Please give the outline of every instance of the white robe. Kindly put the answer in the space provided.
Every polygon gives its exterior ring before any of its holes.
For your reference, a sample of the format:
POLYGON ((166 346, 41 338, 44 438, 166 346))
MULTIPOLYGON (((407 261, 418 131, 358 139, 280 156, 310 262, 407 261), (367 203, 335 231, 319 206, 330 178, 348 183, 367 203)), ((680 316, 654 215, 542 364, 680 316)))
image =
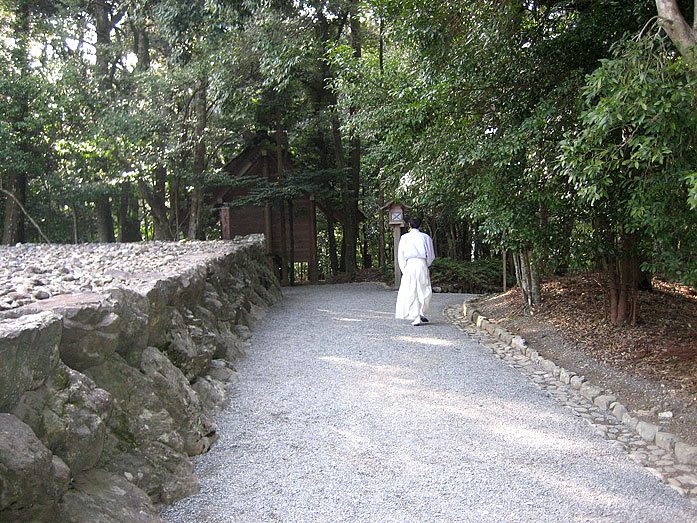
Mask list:
POLYGON ((400 240, 398 251, 398 260, 402 274, 401 282, 397 299, 395 318, 413 320, 421 316, 426 317, 429 310, 432 292, 428 268, 435 258, 432 239, 426 234, 422 233, 417 229, 412 229, 409 233, 405 234, 400 240))
POLYGON ((429 310, 432 292, 428 267, 425 259, 419 258, 412 258, 407 261, 402 276, 396 306, 395 318, 413 320, 421 316, 427 317, 429 310))

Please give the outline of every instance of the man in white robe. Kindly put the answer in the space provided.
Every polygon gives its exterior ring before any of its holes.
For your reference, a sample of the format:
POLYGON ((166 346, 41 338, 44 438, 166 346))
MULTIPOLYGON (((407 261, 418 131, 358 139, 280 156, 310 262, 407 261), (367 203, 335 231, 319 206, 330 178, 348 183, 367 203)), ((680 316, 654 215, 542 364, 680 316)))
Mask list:
POLYGON ((398 260, 402 275, 396 306, 395 318, 412 320, 412 325, 418 326, 428 322, 427 318, 432 292, 429 272, 429 268, 435 258, 433 242, 430 236, 420 231, 420 219, 413 217, 410 221, 410 232, 403 235, 400 239, 398 250, 398 260))

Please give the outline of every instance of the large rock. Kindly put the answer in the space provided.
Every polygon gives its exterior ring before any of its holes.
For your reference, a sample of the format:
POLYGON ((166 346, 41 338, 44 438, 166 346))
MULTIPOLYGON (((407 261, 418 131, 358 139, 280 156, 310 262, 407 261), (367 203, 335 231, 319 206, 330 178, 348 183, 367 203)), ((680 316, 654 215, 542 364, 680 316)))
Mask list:
POLYGON ((150 347, 144 351, 141 366, 143 373, 150 378, 156 391, 165 408, 171 415, 183 440, 185 452, 191 456, 205 453, 217 438, 217 427, 181 370, 174 366, 168 358, 157 349, 150 347))
POLYGON ((68 468, 59 458, 54 457, 37 437, 29 426, 11 414, 0 413, 0 521, 12 522, 49 521, 54 519, 58 502, 68 487, 70 476, 68 468))
POLYGON ((89 376, 101 387, 108 391, 113 397, 114 405, 108 424, 108 435, 99 466, 116 473, 134 478, 134 483, 147 493, 153 500, 167 503, 195 492, 197 485, 178 424, 166 408, 166 400, 160 397, 161 391, 146 374, 130 366, 119 355, 114 355, 107 363, 87 370, 89 376))
POLYGON ((112 305, 101 295, 88 300, 86 295, 77 295, 86 298, 76 303, 60 307, 55 311, 63 317, 63 334, 60 346, 60 355, 64 363, 75 370, 82 371, 90 367, 103 363, 116 351, 119 344, 119 337, 123 324, 122 319, 114 313, 112 305))
POLYGON ((98 388, 90 378, 72 369, 63 366, 50 381, 35 391, 27 392, 14 408, 13 413, 32 427, 35 433, 48 448, 69 466, 73 474, 94 467, 100 458, 106 434, 106 424, 112 408, 112 398, 105 390, 98 388))
POLYGON ((215 334, 207 329, 201 320, 196 319, 190 310, 183 306, 180 310, 170 306, 169 311, 170 320, 168 332, 162 345, 164 351, 172 362, 184 373, 188 380, 192 381, 197 377, 205 373, 216 353, 216 345, 214 341, 215 334))
POLYGON ((117 288, 109 290, 109 297, 113 304, 114 310, 121 320, 118 342, 117 351, 130 365, 138 367, 141 355, 147 345, 148 337, 148 327, 150 307, 148 299, 143 295, 128 289, 117 288))
POLYGON ((58 348, 61 338, 61 319, 56 314, 47 311, 23 316, 16 319, 0 320, 0 381, 0 412, 10 412, 25 392, 37 389, 53 376, 60 363, 58 348))
POLYGON ((79 477, 71 488, 65 495, 59 507, 59 520, 66 523, 148 523, 161 522, 156 510, 147 494, 123 477, 101 470, 93 470, 79 477))

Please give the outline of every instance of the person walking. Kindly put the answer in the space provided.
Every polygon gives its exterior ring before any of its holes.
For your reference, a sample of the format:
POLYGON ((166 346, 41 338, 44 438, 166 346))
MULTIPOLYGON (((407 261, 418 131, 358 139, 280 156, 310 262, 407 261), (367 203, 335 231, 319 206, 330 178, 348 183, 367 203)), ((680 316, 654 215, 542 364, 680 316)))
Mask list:
POLYGON ((427 318, 432 292, 429 272, 429 268, 434 260, 435 256, 432 238, 428 234, 422 233, 419 229, 422 221, 418 218, 411 218, 409 222, 411 230, 400 238, 398 250, 398 261, 402 276, 397 298, 395 318, 412 320, 412 325, 417 326, 428 322, 427 318))

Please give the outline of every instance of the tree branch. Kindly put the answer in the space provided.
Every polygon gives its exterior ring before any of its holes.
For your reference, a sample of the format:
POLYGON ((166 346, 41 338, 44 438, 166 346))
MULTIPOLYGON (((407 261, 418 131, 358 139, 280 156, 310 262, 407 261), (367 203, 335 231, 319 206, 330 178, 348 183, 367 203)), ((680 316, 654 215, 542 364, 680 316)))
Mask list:
POLYGON ((24 214, 31 222, 37 230, 46 243, 51 243, 50 241, 43 232, 39 226, 29 213, 26 210, 17 197, 12 193, 1 187, 0 186, 0 191, 5 194, 9 197, 13 199, 14 201, 24 214))

